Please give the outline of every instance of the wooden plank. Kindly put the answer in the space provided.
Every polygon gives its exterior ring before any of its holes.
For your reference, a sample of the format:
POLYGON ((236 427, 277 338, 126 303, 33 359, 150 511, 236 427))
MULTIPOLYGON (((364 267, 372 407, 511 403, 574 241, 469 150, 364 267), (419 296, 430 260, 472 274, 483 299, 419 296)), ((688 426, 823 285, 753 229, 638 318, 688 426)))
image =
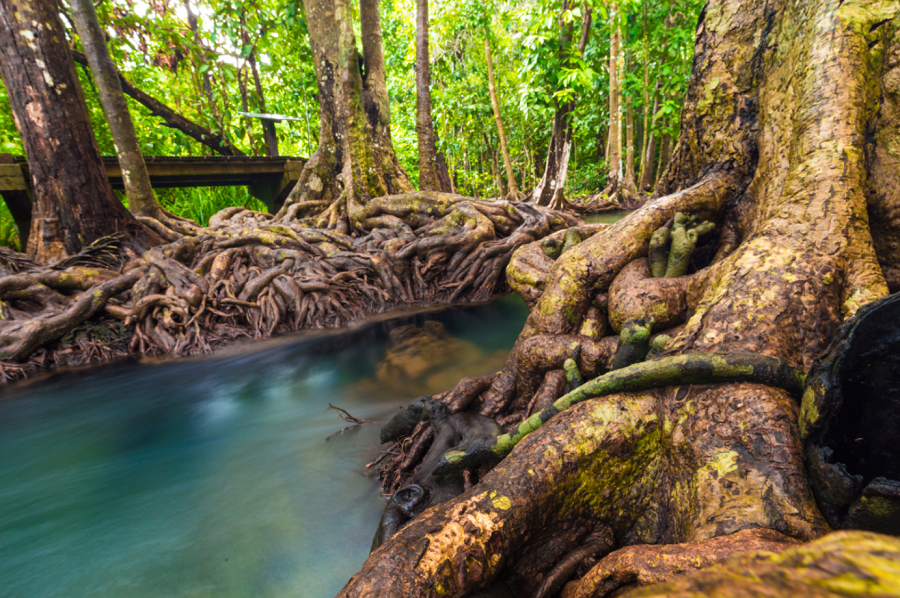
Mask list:
POLYGON ((28 191, 28 186, 21 167, 16 164, 0 164, 0 191, 28 191))

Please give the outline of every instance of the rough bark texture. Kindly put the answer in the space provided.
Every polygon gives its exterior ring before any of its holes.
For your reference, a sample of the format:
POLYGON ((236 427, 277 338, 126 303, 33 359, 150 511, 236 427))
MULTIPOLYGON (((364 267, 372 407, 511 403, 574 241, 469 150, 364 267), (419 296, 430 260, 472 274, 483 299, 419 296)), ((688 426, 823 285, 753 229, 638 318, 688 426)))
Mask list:
MULTIPOLYGON (((870 140, 893 133, 878 128, 891 119, 899 6, 894 2, 835 0, 711 0, 700 15, 692 75, 674 155, 659 184, 664 195, 619 221, 559 250, 547 242, 527 246, 514 256, 508 271, 516 288, 528 288, 534 306, 513 352, 487 389, 469 384, 434 398, 496 419, 506 429, 520 432, 535 400, 544 401, 560 370, 578 373, 586 380, 604 372, 619 338, 605 335, 604 320, 612 306, 617 278, 636 275, 628 264, 647 255, 652 234, 682 212, 715 222, 720 237, 703 252, 697 244, 688 280, 638 277, 657 295, 631 304, 630 322, 669 336, 656 360, 693 354, 758 353, 806 372, 826 347, 843 320, 889 291, 879 262, 893 264, 889 255, 877 256, 868 224, 866 196, 884 198, 883 210, 893 210, 891 185, 868 187, 880 154, 870 140), (683 318, 664 319, 683 309, 683 318)), ((541 422, 493 470, 476 472, 481 481, 455 499, 425 511, 374 552, 340 596, 462 596, 490 587, 529 596, 567 551, 550 555, 527 577, 519 572, 577 520, 611 528, 617 550, 595 564, 586 560, 586 573, 563 593, 568 598, 604 596, 684 570, 695 558, 758 549, 764 535, 771 547, 816 539, 829 529, 816 504, 804 464, 796 398, 769 383, 694 384, 685 371, 684 383, 646 391, 624 392, 583 402, 541 422)), ((444 454, 451 462, 474 447, 468 445, 444 454)), ((822 575, 833 580, 845 570, 836 568, 822 575)))
POLYGON ((438 171, 436 140, 432 116, 430 87, 431 81, 429 55, 429 12, 428 0, 417 0, 416 27, 416 128, 418 142, 419 190, 449 191, 449 189, 443 189, 438 171))
POLYGON ((376 164, 384 174, 389 193, 397 193, 408 192, 413 190, 407 175, 400 165, 392 143, 390 131, 390 104, 387 91, 386 76, 383 52, 383 37, 380 21, 379 0, 360 0, 361 39, 365 69, 363 80, 363 96, 367 121, 372 128, 372 140, 376 164))
POLYGON ((46 1, 25 2, 5 0, 0 4, 0 70, 9 95, 15 121, 27 153, 34 192, 34 204, 27 253, 38 261, 46 262, 76 253, 87 243, 118 232, 127 233, 149 240, 147 234, 116 198, 107 179, 86 113, 64 31, 54 3, 46 1))
POLYGON ((131 117, 119 79, 117 69, 110 56, 103 31, 100 26, 92 0, 72 0, 71 5, 73 19, 98 90, 98 94, 110 131, 122 173, 125 191, 129 201, 129 210, 136 215, 153 217, 159 215, 160 209, 155 197, 131 117))
POLYGON ((609 123, 607 156, 609 165, 608 176, 608 186, 611 193, 616 191, 619 183, 619 179, 621 148, 619 125, 619 84, 618 80, 619 42, 618 8, 616 2, 612 2, 610 6, 610 52, 608 69, 609 75, 609 123))

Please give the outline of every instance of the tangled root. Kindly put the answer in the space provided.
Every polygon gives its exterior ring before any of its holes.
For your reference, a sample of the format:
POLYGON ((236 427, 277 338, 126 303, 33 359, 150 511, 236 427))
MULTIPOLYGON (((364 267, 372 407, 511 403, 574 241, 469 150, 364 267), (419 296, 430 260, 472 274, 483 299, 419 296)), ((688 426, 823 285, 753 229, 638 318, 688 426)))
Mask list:
POLYGON ((153 226, 173 241, 140 254, 124 246, 121 239, 106 240, 59 264, 43 268, 10 252, 0 255, 0 265, 7 275, 0 278, 0 349, 7 378, 16 377, 22 362, 96 316, 118 319, 130 333, 129 351, 145 354, 166 353, 177 355, 203 353, 222 343, 241 338, 257 338, 304 328, 338 327, 364 315, 401 305, 461 301, 483 301, 507 290, 502 274, 516 248, 579 223, 575 218, 540 207, 514 202, 484 202, 441 193, 414 193, 372 200, 360 222, 382 226, 350 234, 336 230, 313 228, 296 203, 279 216, 239 208, 228 208, 213 216, 207 229, 168 215, 153 226))

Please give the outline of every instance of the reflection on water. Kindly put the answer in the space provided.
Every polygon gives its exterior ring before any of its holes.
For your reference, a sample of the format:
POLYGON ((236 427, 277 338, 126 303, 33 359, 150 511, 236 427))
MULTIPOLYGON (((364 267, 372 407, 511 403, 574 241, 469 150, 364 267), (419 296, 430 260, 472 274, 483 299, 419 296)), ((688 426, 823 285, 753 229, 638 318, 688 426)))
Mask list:
POLYGON ((613 223, 622 219, 626 216, 631 213, 631 210, 615 210, 606 212, 593 214, 588 214, 581 217, 587 223, 613 223))
MULTIPOLYGON (((58 596, 203 597, 333 596, 364 562, 383 505, 376 479, 363 465, 377 455, 378 426, 369 426, 323 440, 343 425, 327 407, 330 402, 361 418, 385 420, 416 395, 377 383, 376 372, 389 347, 388 332, 399 326, 436 320, 472 355, 488 356, 510 349, 528 314, 520 299, 511 296, 489 305, 394 320, 319 341, 305 341, 251 354, 154 365, 121 364, 7 389, 0 411, 0 596, 25 598, 58 596)), ((496 371, 496 359, 468 359, 463 367, 431 354, 428 377, 478 375, 496 371)))

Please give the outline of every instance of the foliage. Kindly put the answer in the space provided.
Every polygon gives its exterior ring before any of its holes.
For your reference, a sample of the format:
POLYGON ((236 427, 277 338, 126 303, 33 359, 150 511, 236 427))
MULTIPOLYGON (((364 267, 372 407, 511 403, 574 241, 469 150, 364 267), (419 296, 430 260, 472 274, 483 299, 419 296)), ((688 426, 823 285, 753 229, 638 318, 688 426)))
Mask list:
MULTIPOLYGON (((567 4, 560 0, 432 0, 430 31, 433 113, 439 143, 459 192, 484 198, 499 195, 503 168, 488 90, 484 40, 490 40, 500 103, 516 177, 525 192, 534 187, 541 177, 556 103, 575 99, 573 158, 569 167, 568 195, 597 192, 606 184, 603 164, 608 126, 610 3, 598 0, 567 4), (583 12, 592 10, 592 31, 583 56, 575 49, 583 12), (561 44, 561 31, 571 22, 575 41, 561 44)), ((142 89, 199 124, 225 133, 240 150, 252 155, 266 155, 261 122, 238 115, 239 111, 279 113, 302 119, 277 124, 280 154, 307 156, 317 147, 317 87, 301 0, 163 0, 106 0, 98 5, 99 17, 107 29, 112 56, 125 76, 142 89), (257 94, 253 71, 255 63, 263 96, 257 94), (186 6, 197 16, 195 37, 186 6)), ((620 61, 623 101, 634 105, 636 172, 640 167, 640 147, 647 130, 677 136, 681 102, 690 72, 695 24, 702 0, 621 0, 618 4, 624 59, 620 61), (645 100, 652 107, 658 81, 659 110, 643 123, 645 100)), ((415 183, 418 175, 415 124, 415 0, 382 0, 381 8, 394 143, 402 164, 415 183)), ((211 151, 177 131, 165 127, 147 109, 129 100, 142 148, 146 155, 197 156, 211 151)), ((213 207, 251 200, 244 190, 159 190, 159 196, 178 213, 195 216, 205 222, 213 207)), ((79 65, 78 73, 102 154, 112 154, 114 150, 90 75, 79 65)), ((23 153, 4 91, 0 86, 0 152, 23 153)), ((81 47, 64 10, 63 14, 73 47, 81 47)))

